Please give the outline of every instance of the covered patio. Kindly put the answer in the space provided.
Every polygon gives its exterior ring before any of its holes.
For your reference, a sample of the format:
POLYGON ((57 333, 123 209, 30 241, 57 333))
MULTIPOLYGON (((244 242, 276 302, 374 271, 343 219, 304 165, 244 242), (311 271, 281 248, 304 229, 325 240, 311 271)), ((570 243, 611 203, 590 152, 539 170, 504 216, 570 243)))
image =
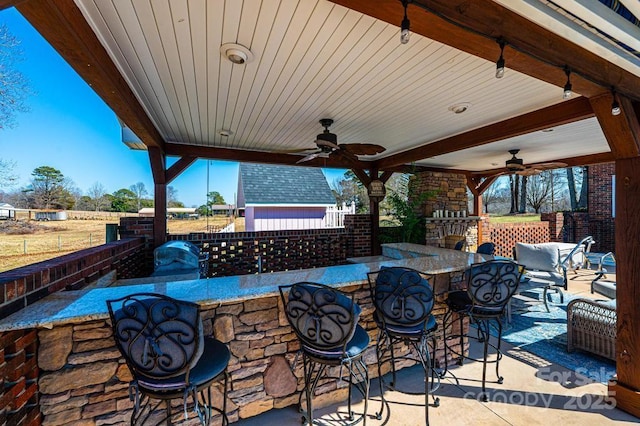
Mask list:
MULTIPOLYGON (((640 174, 640 63, 637 56, 640 33, 638 27, 600 2, 558 2, 562 8, 538 1, 475 0, 471 1, 417 0, 407 2, 406 13, 412 35, 407 44, 400 44, 399 28, 406 14, 399 0, 362 0, 184 1, 0 0, 0 9, 14 6, 97 92, 124 123, 123 134, 135 133, 137 139, 126 138, 132 149, 147 149, 155 186, 154 246, 166 241, 166 186, 198 158, 294 165, 311 153, 319 154, 303 165, 351 169, 371 192, 395 172, 431 171, 463 174, 474 197, 472 216, 480 214, 482 192, 501 174, 508 172, 509 150, 519 149, 522 171, 553 162, 571 166, 616 162, 615 222, 618 293, 617 381, 609 383, 609 392, 617 407, 640 418, 640 313, 636 308, 640 286, 639 246, 640 174), (332 118, 330 133, 337 135, 338 146, 313 143, 323 130, 318 120, 332 118), (379 145, 383 151, 345 145, 362 143, 379 145), (505 75, 497 78, 502 63, 505 75), (169 167, 168 157, 178 157, 169 167)), ((371 241, 377 241, 378 197, 371 197, 371 241)))

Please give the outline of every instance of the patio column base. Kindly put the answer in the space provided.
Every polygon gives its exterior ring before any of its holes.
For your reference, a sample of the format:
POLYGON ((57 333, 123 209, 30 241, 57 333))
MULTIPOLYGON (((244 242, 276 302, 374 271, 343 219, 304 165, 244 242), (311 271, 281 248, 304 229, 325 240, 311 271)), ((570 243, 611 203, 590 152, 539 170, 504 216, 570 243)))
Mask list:
POLYGON ((632 389, 615 380, 610 380, 608 387, 608 397, 615 401, 615 407, 635 416, 640 418, 640 391, 632 389))

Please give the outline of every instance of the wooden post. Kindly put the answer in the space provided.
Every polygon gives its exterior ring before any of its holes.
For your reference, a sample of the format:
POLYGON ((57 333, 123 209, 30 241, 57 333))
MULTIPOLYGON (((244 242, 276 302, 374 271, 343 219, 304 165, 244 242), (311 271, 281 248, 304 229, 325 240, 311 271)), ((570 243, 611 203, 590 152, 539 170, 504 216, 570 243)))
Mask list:
POLYGON ((640 158, 616 160, 615 221, 615 239, 617 294, 617 320, 616 359, 617 381, 609 382, 609 395, 616 400, 616 407, 628 412, 636 417, 640 417, 640 311, 637 307, 637 303, 640 299, 640 268, 638 261, 640 254, 640 223, 637 219, 640 213, 640 158))

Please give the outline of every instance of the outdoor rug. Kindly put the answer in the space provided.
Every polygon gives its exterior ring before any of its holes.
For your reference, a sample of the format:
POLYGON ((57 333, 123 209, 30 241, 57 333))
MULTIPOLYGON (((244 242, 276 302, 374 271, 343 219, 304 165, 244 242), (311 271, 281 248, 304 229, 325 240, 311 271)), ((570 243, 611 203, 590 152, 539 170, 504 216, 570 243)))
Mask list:
POLYGON ((560 303, 559 294, 551 293, 552 303, 549 303, 550 312, 546 312, 542 299, 542 289, 531 289, 512 299, 512 314, 511 323, 506 323, 503 332, 503 340, 523 350, 534 354, 543 359, 562 366, 577 373, 587 376, 599 382, 606 383, 615 372, 615 362, 577 350, 571 353, 567 352, 567 303, 577 297, 570 294, 564 293, 564 303, 560 303))

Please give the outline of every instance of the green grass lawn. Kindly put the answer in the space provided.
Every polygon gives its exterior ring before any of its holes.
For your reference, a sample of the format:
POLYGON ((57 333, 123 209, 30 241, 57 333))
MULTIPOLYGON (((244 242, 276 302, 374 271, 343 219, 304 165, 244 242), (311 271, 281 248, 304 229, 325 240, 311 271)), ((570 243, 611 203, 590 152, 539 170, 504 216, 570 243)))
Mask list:
POLYGON ((510 215, 500 216, 490 216, 490 223, 508 223, 531 222, 536 222, 540 221, 540 214, 532 214, 527 213, 527 214, 510 215))

